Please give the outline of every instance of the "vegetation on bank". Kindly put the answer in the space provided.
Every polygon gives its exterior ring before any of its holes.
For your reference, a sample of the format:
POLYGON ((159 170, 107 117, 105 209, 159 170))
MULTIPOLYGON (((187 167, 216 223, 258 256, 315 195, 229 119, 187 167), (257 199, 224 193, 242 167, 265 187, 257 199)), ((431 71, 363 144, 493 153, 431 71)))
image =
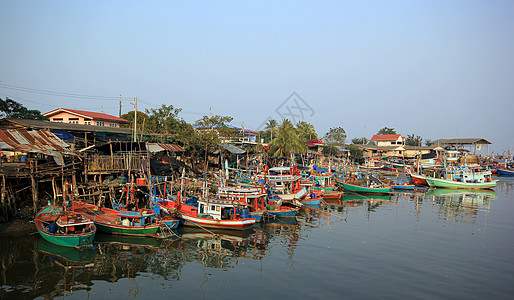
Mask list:
MULTIPOLYGON (((160 142, 176 143, 183 146, 193 161, 201 160, 206 161, 208 153, 219 149, 221 143, 227 140, 244 136, 240 130, 230 125, 233 119, 229 116, 212 115, 203 117, 193 123, 188 123, 179 116, 181 109, 173 106, 163 104, 158 108, 147 109, 143 111, 131 111, 119 116, 133 123, 127 127, 132 127, 135 119, 138 131, 143 133, 137 140, 160 142)), ((258 132, 257 141, 269 145, 269 149, 259 145, 252 148, 251 151, 259 152, 267 150, 268 155, 278 157, 288 157, 290 153, 305 153, 308 149, 308 142, 320 138, 313 124, 303 121, 293 124, 289 119, 284 119, 279 122, 272 119, 267 121, 266 126, 262 131, 258 132)), ((363 156, 363 150, 354 145, 374 144, 365 137, 356 137, 351 140, 351 144, 347 144, 347 136, 343 127, 333 127, 321 138, 324 144, 323 154, 328 156, 340 153, 340 149, 344 148, 348 150, 355 159, 363 156)), ((8 118, 46 120, 39 110, 31 110, 11 99, 7 98, 4 100, 0 99, 0 116, 8 118)), ((410 133, 406 138, 406 145, 421 146, 424 140, 425 145, 430 145, 431 141, 410 133)), ((385 134, 398 134, 394 128, 384 127, 378 131, 376 135, 385 134)))

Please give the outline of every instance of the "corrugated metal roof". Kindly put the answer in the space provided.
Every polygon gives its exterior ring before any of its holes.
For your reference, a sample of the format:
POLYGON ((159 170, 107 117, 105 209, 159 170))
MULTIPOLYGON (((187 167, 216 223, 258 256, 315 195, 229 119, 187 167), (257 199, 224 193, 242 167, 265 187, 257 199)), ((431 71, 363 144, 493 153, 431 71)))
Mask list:
MULTIPOLYGON (((118 134, 123 134, 130 135, 133 133, 133 129, 129 128, 113 127, 90 125, 76 124, 68 123, 64 123, 36 120, 14 119, 9 119, 5 118, 0 120, 0 125, 7 127, 13 127, 12 125, 20 126, 32 129, 32 128, 43 129, 55 129, 69 131, 92 132, 110 132, 118 134)), ((138 129, 138 135, 140 132, 138 129)))
POLYGON ((476 144, 492 144, 492 143, 482 138, 445 138, 441 139, 438 139, 434 141, 430 142, 434 145, 444 145, 461 144, 465 145, 476 144))
POLYGON ((48 130, 42 130, 32 131, 12 129, 0 129, 0 149, 31 153, 42 153, 50 156, 54 156, 58 153, 64 152, 70 154, 68 148, 71 147, 48 130))
POLYGON ((173 144, 150 143, 147 143, 146 146, 148 151, 154 153, 167 150, 168 151, 179 152, 183 152, 184 150, 181 146, 173 144))

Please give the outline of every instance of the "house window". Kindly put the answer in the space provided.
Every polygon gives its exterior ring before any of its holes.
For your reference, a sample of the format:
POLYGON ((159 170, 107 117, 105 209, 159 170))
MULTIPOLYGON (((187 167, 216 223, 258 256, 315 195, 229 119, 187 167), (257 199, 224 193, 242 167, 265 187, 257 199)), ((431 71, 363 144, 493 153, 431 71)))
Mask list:
POLYGON ((118 127, 118 124, 116 123, 110 123, 110 127, 118 127))
POLYGON ((79 122, 79 118, 70 118, 68 119, 69 123, 76 124, 80 123, 79 122))
POLYGON ((99 126, 105 126, 105 122, 103 121, 96 121, 96 125, 99 126))
POLYGON ((87 125, 91 125, 91 121, 85 121, 84 124, 87 125))
POLYGON ((53 118, 53 121, 56 122, 61 122, 62 123, 63 122, 63 118, 53 118))

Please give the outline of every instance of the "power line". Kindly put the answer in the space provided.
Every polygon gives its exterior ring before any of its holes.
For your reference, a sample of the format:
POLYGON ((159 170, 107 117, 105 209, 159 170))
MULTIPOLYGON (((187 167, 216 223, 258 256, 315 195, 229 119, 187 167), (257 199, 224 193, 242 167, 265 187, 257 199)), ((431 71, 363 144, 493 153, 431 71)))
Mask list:
POLYGON ((110 101, 119 99, 119 96, 105 96, 89 95, 70 93, 45 90, 17 86, 0 83, 0 88, 20 91, 33 93, 40 94, 56 96, 73 98, 88 99, 101 100, 110 101))

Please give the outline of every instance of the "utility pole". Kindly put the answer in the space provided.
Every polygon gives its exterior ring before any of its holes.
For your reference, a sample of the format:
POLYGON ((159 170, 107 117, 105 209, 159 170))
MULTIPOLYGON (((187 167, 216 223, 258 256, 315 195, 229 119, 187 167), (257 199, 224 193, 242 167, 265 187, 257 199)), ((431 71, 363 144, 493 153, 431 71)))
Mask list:
POLYGON ((135 97, 134 104, 135 109, 134 112, 134 130, 133 141, 136 142, 137 140, 137 97, 135 97))
POLYGON ((120 118, 121 116, 121 101, 127 102, 128 103, 134 105, 134 122, 133 137, 133 141, 136 142, 137 140, 137 134, 136 136, 137 130, 137 97, 134 98, 134 103, 121 99, 121 94, 120 96, 120 118))

